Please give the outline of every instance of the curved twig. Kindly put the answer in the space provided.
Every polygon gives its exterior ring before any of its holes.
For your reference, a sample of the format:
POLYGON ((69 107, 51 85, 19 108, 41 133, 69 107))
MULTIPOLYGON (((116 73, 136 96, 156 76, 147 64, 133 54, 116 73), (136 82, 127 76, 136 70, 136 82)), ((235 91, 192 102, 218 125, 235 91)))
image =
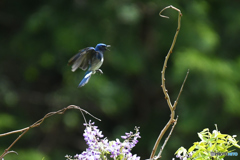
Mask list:
POLYGON ((66 110, 71 109, 76 109, 80 110, 80 111, 83 116, 85 123, 87 123, 86 119, 83 113, 84 111, 84 113, 89 115, 95 119, 99 121, 101 121, 100 119, 94 116, 85 110, 77 106, 73 105, 69 105, 69 106, 55 112, 50 112, 46 114, 43 118, 37 121, 28 127, 22 129, 9 132, 1 134, 0 133, 0 137, 1 137, 16 133, 21 133, 15 141, 6 149, 5 149, 4 153, 0 156, 0 160, 6 155, 9 153, 13 152, 11 151, 9 151, 14 144, 28 131, 32 128, 38 127, 45 119, 56 114, 64 114, 66 110))
POLYGON ((168 95, 165 83, 165 72, 167 67, 167 63, 170 56, 172 52, 175 45, 178 34, 180 29, 181 23, 181 18, 182 14, 180 10, 176 8, 171 5, 169 6, 168 6, 161 10, 159 14, 160 16, 166 18, 170 18, 161 14, 164 10, 165 10, 169 8, 171 8, 179 12, 178 22, 178 26, 176 32, 171 46, 166 57, 165 58, 164 64, 163 67, 161 74, 162 74, 162 89, 165 96, 166 101, 167 99, 168 106, 172 108, 173 107, 171 102, 170 99, 169 95, 168 95))
POLYGON ((173 106, 171 102, 170 97, 166 88, 165 81, 165 72, 167 67, 167 63, 170 56, 172 52, 175 45, 178 34, 180 29, 181 23, 181 18, 182 14, 180 10, 177 8, 171 5, 164 8, 160 11, 159 15, 164 18, 170 18, 161 14, 165 10, 170 8, 175 10, 178 11, 179 14, 178 19, 178 25, 173 41, 171 46, 168 52, 164 62, 163 68, 161 72, 162 76, 162 84, 161 86, 166 100, 168 105, 171 112, 170 118, 169 120, 159 135, 156 141, 151 154, 150 159, 156 159, 160 158, 162 152, 171 134, 173 129, 176 124, 175 115, 175 111, 177 103, 183 87, 186 80, 186 77, 183 83, 178 97, 173 106), (171 131, 170 131, 169 135, 164 144, 161 148, 159 152, 158 156, 154 157, 157 149, 161 140, 163 136, 170 126, 170 125, 174 123, 174 126, 173 126, 171 131))
POLYGON ((6 151, 8 152, 4 153, 3 157, 4 157, 8 154, 10 153, 14 153, 18 155, 19 154, 15 151, 6 151))

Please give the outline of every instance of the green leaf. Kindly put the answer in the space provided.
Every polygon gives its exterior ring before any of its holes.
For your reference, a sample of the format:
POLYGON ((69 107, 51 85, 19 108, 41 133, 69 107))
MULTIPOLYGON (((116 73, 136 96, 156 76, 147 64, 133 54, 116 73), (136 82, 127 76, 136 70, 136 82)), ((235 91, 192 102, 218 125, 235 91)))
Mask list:
POLYGON ((218 134, 218 136, 216 137, 220 138, 224 138, 228 136, 227 134, 218 134))
POLYGON ((174 153, 178 155, 184 154, 182 155, 186 155, 187 151, 184 147, 181 147, 174 153))
POLYGON ((202 149, 204 148, 205 149, 207 145, 206 144, 205 142, 200 142, 202 143, 199 143, 198 147, 202 149))
POLYGON ((198 134, 198 135, 201 140, 206 142, 207 140, 207 138, 201 133, 203 132, 199 133, 198 134))
POLYGON ((216 146, 217 150, 217 151, 222 152, 224 149, 222 146, 218 145, 216 146))
POLYGON ((208 130, 210 129, 206 128, 205 129, 204 128, 202 132, 206 133, 210 131, 208 130))
POLYGON ((213 130, 212 134, 213 132, 212 137, 216 138, 219 134, 220 133, 216 130, 213 130))
POLYGON ((234 146, 238 148, 240 148, 240 145, 236 144, 238 143, 233 143, 233 147, 234 146))
POLYGON ((212 145, 210 148, 209 146, 207 150, 209 151, 213 151, 213 150, 216 146, 216 144, 212 145))
POLYGON ((217 140, 217 143, 223 144, 221 143, 227 143, 225 141, 221 140, 217 140))
POLYGON ((188 153, 192 152, 195 148, 197 144, 194 144, 193 146, 188 149, 188 153))

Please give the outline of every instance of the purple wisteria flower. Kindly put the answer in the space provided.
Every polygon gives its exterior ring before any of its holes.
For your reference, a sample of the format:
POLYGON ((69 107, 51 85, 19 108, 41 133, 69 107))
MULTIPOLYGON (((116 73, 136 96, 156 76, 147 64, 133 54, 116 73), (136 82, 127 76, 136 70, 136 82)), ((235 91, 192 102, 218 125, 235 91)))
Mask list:
POLYGON ((75 155, 73 159, 71 159, 71 156, 66 156, 67 159, 70 160, 106 160, 110 158, 110 159, 119 160, 140 160, 140 157, 135 154, 133 155, 131 152, 132 148, 138 143, 138 138, 142 138, 140 136, 139 127, 135 127, 135 133, 131 132, 129 133, 125 133, 125 135, 120 137, 125 140, 122 143, 118 138, 114 141, 110 141, 106 138, 104 138, 104 136, 97 126, 94 126, 94 122, 88 121, 90 122, 84 124, 86 127, 83 135, 88 147, 85 151, 80 154, 75 155))

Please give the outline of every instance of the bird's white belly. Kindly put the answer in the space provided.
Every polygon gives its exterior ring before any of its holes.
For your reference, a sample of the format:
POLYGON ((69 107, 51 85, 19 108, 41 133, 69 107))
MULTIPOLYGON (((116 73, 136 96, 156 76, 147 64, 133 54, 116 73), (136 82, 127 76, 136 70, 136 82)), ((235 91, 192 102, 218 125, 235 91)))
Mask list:
POLYGON ((104 59, 105 58, 101 58, 101 61, 94 65, 92 65, 90 70, 95 71, 99 69, 103 63, 104 59))

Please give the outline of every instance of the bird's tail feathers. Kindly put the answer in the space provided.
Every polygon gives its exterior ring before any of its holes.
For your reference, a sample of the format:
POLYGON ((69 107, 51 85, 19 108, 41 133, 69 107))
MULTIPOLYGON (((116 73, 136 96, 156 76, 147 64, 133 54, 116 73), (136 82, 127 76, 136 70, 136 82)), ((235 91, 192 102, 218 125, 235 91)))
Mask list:
POLYGON ((81 87, 88 83, 88 82, 90 78, 93 73, 92 71, 87 71, 84 76, 84 77, 78 86, 79 87, 81 87))

